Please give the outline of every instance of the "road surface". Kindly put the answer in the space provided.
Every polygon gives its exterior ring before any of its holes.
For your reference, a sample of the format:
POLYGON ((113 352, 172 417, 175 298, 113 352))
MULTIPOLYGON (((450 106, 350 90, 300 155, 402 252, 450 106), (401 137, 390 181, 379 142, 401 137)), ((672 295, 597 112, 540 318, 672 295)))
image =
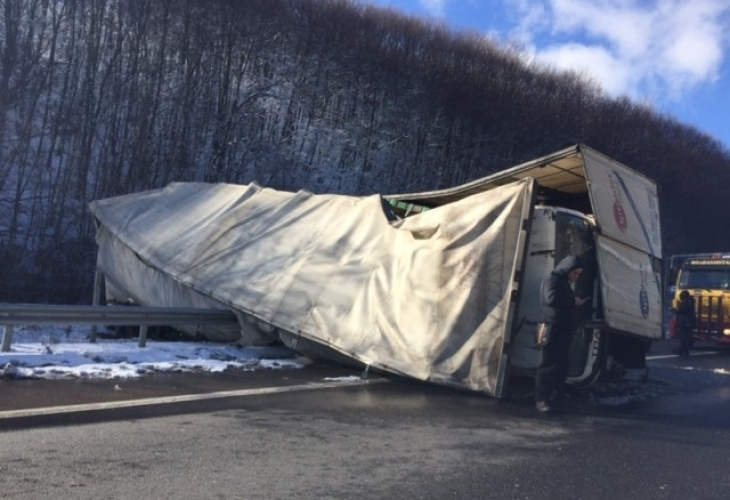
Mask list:
POLYGON ((609 384, 574 394, 569 411, 547 415, 537 414, 527 397, 501 401, 478 395, 400 379, 358 378, 358 372, 334 366, 313 365, 301 370, 155 377, 137 382, 113 382, 3 381, 0 414, 0 497, 14 499, 228 498, 233 499, 526 499, 727 499, 730 483, 726 472, 730 464, 730 355, 714 352, 697 352, 688 361, 675 358, 666 344, 652 349, 648 383, 609 384), (8 417, 8 412, 74 404, 92 404, 119 403, 114 408, 8 417), (160 404, 123 405, 144 398, 162 400, 160 404), (240 394, 206 399, 202 394, 236 392, 240 394), (199 395, 199 399, 175 402, 169 397, 199 395))

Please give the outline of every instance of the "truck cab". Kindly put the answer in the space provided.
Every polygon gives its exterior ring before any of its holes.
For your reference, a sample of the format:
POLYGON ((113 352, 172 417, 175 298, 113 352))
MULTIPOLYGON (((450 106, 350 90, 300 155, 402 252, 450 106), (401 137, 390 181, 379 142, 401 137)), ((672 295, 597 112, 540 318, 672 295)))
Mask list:
POLYGON ((539 294, 542 281, 563 258, 570 255, 580 256, 584 265, 584 272, 574 286, 576 296, 591 298, 589 302, 578 310, 578 329, 574 333, 571 347, 568 383, 578 386, 590 385, 600 378, 613 377, 631 372, 643 376, 646 370, 645 357, 647 342, 609 331, 605 327, 599 269, 594 236, 595 222, 593 217, 571 209, 539 205, 534 208, 524 275, 522 294, 519 307, 520 312, 519 329, 512 342, 511 374, 532 375, 541 361, 541 352, 534 340, 534 333, 540 318, 539 294))
POLYGON ((542 281, 564 257, 571 255, 580 256, 585 266, 584 271, 575 285, 576 296, 590 297, 591 301, 579 310, 579 327, 573 338, 568 381, 573 384, 582 385, 591 383, 597 379, 603 370, 601 364, 601 338, 600 331, 589 326, 597 317, 594 305, 600 303, 595 247, 593 236, 594 221, 591 217, 574 210, 564 208, 537 205, 534 209, 523 282, 523 289, 519 307, 519 329, 513 340, 511 363, 511 373, 530 376, 535 371, 541 360, 541 350, 535 343, 534 332, 540 320, 539 296, 542 281))
MULTIPOLYGON (((525 214, 522 229, 524 236, 514 249, 513 312, 510 323, 505 324, 503 351, 499 380, 514 376, 532 376, 540 363, 541 351, 535 340, 535 331, 540 318, 539 298, 541 282, 566 255, 581 256, 586 267, 575 287, 577 296, 590 297, 591 301, 582 308, 578 329, 573 336, 568 382, 578 385, 589 385, 603 376, 616 377, 630 373, 645 377, 646 371, 645 355, 651 342, 662 338, 663 311, 662 258, 658 190, 655 182, 636 171, 583 145, 574 147, 453 188, 429 192, 390 196, 389 202, 405 216, 452 203, 481 192, 497 190, 511 182, 532 178, 535 182, 533 205, 525 214)), ((498 383, 496 394, 498 398, 506 385, 498 383)))
POLYGON ((713 340, 721 344, 730 344, 730 254, 697 254, 684 259, 679 269, 675 283, 672 304, 673 309, 679 308, 681 291, 687 290, 694 297, 696 306, 698 323, 694 335, 698 340, 713 340))

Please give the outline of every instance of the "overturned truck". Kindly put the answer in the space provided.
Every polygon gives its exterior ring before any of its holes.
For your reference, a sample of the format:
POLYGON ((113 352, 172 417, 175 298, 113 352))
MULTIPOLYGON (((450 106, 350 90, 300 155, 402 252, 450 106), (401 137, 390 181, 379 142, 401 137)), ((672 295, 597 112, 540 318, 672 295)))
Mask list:
POLYGON ((582 256, 587 269, 576 286, 579 294, 593 298, 573 338, 570 380, 578 384, 590 383, 611 368, 643 368, 647 341, 661 338, 662 311, 660 218, 656 183, 584 145, 578 145, 455 188, 421 193, 361 197, 281 191, 250 185, 172 183, 165 188, 95 201, 90 207, 97 221, 98 269, 105 279, 107 301, 155 306, 228 308, 239 316, 238 326, 217 328, 178 325, 187 335, 257 346, 278 341, 305 355, 367 366, 386 372, 499 397, 505 397, 508 377, 533 374, 541 356, 533 335, 539 316, 539 283, 561 258, 569 254, 582 256))

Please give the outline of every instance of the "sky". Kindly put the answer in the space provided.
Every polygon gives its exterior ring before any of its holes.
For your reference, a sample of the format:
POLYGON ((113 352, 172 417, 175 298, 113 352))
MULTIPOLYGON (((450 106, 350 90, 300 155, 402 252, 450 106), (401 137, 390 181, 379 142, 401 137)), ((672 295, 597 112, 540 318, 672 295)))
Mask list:
POLYGON ((627 96, 636 103, 649 106, 659 112, 710 135, 730 150, 730 0, 360 0, 362 4, 384 7, 446 25, 457 31, 474 31, 499 42, 519 46, 528 60, 540 62, 556 68, 574 70, 592 78, 609 97, 627 96))

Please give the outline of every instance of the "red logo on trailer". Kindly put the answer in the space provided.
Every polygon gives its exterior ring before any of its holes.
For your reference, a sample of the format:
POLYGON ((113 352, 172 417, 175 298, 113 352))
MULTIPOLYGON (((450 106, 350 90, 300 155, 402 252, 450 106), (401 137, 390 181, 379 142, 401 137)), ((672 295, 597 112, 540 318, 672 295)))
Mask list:
POLYGON ((613 212, 616 223, 620 231, 624 233, 627 231, 628 222, 627 219, 626 212, 621 202, 621 197, 616 182, 615 175, 609 175, 610 184, 614 197, 613 212))

